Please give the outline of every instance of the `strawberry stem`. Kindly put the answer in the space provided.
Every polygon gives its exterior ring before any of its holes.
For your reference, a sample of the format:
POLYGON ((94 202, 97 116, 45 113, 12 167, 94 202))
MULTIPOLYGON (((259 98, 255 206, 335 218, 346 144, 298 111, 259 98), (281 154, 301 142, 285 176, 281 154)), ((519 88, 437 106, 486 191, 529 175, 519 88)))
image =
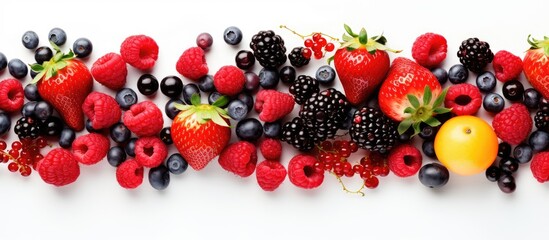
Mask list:
POLYGON ((530 49, 536 49, 543 48, 544 52, 546 56, 549 56, 549 37, 546 36, 545 35, 543 40, 538 40, 532 37, 531 38, 531 33, 527 38, 527 42, 531 45, 530 49))

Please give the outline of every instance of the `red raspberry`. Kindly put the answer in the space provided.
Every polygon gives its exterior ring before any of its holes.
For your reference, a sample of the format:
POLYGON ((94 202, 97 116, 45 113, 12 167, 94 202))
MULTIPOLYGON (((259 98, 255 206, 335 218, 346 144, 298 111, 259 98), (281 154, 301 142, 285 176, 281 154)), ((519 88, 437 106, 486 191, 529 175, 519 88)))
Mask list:
POLYGON ((135 146, 135 160, 145 167, 153 168, 159 166, 166 159, 168 152, 167 148, 160 138, 156 137, 141 137, 136 141, 135 146))
POLYGON ((144 35, 134 35, 134 36, 127 37, 121 45, 120 53, 125 62, 136 68, 144 71, 153 68, 158 57, 159 49, 158 45, 151 37, 144 35))
POLYGON ((44 182, 60 187, 74 182, 78 177, 80 173, 80 169, 76 158, 71 152, 62 148, 57 148, 50 151, 37 165, 37 170, 40 176, 44 182))
POLYGON ((300 154, 293 157, 290 161, 288 165, 288 176, 290 180, 295 186, 300 187, 306 189, 310 189, 315 188, 321 185, 324 179, 324 171, 322 171, 315 169, 314 164, 316 163, 316 159, 313 156, 305 154, 300 154))
POLYGON ((185 77, 198 82, 199 79, 207 74, 209 70, 206 61, 205 57, 205 53, 203 49, 199 47, 191 47, 183 52, 176 64, 176 69, 179 73, 185 77))
POLYGON ((15 112, 21 110, 24 103, 24 90, 22 86, 21 82, 15 79, 6 79, 1 81, 0 82, 0 110, 8 112, 15 112))
POLYGON ((441 35, 434 33, 425 33, 417 38, 413 44, 412 49, 412 55, 418 64, 427 68, 433 68, 439 65, 446 58, 447 52, 447 42, 445 38, 441 35))
POLYGON ((260 142, 259 147, 261 154, 268 160, 277 161, 280 159, 282 152, 282 146, 280 141, 276 139, 270 138, 265 138, 260 142))
POLYGON ((219 69, 214 76, 214 85, 217 91, 223 95, 232 96, 236 95, 241 92, 245 84, 245 77, 244 73, 240 69, 235 66, 229 66, 224 66, 219 69))
POLYGON ((122 88, 126 83, 127 72, 128 74, 126 63, 123 58, 119 54, 111 52, 112 53, 108 53, 95 61, 91 69, 92 76, 95 80, 108 88, 116 91, 122 88))
POLYGON ((123 116, 123 122, 128 128, 131 131, 140 137, 147 136, 152 136, 158 134, 163 127, 163 118, 161 110, 151 101, 143 101, 143 102, 135 104, 131 106, 130 110, 126 111, 123 116))
POLYGON ((531 131, 533 126, 533 122, 528 110, 524 104, 516 103, 505 109, 499 113, 493 118, 492 125, 497 136, 502 140, 510 144, 514 145, 518 145, 527 138, 531 131))
POLYGON ((259 120, 266 122, 274 122, 282 118, 292 112, 295 103, 293 99, 292 95, 285 93, 280 92, 276 90, 260 90, 256 96, 255 109, 259 114, 259 120))
POLYGON ((95 164, 102 160, 107 154, 109 150, 110 146, 110 142, 108 138, 100 134, 94 133, 90 133, 85 135, 82 135, 75 139, 72 144, 72 151, 78 162, 86 165, 90 165, 95 164))
POLYGON ((444 103, 446 108, 452 108, 452 113, 459 115, 473 115, 477 113, 481 106, 482 102, 482 96, 478 88, 471 84, 465 83, 461 83, 463 84, 452 85, 448 90, 444 103))
POLYGON ((92 127, 95 129, 101 129, 108 128, 116 123, 120 120, 122 113, 119 106, 114 98, 106 94, 98 92, 91 92, 86 98, 82 106, 83 111, 87 118, 91 119, 92 127))
POLYGON ((505 82, 516 79, 518 78, 523 69, 523 64, 521 58, 505 50, 502 50, 497 52, 494 56, 492 64, 495 72, 496 78, 502 82, 505 82))
POLYGON ((133 189, 136 188, 142 184, 143 180, 144 168, 134 159, 128 159, 118 166, 116 170, 116 178, 121 187, 129 189, 133 189))
POLYGON ((549 181, 549 152, 540 152, 536 154, 535 154, 531 162, 530 168, 534 177, 538 182, 543 183, 547 181, 549 181))
POLYGON ((412 145, 408 144, 402 144, 393 149, 390 153, 388 157, 388 164, 389 168, 396 176, 401 177, 408 177, 413 175, 418 172, 422 165, 422 154, 417 148, 412 145))
POLYGON ((279 187, 281 183, 285 180, 287 174, 286 170, 282 164, 278 162, 268 161, 264 161, 257 165, 256 172, 256 177, 259 185, 263 190, 268 191, 273 191, 279 187))
POLYGON ((256 166, 257 160, 257 155, 255 146, 251 143, 244 141, 238 141, 238 142, 231 144, 224 149, 221 153, 218 160, 222 168, 239 176, 244 177, 250 176, 254 171, 256 166))

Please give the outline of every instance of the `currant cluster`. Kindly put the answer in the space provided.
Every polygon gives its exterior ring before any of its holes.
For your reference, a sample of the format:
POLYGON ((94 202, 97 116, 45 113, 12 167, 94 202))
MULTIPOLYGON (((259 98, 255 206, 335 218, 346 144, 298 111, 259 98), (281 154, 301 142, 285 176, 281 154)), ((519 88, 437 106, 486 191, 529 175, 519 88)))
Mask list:
MULTIPOLYGON (((365 156, 357 163, 353 165, 348 160, 352 153, 357 152, 359 147, 354 141, 348 141, 336 140, 332 142, 328 141, 321 142, 317 149, 317 163, 313 166, 318 170, 323 170, 333 173, 339 179, 344 176, 349 178, 355 175, 359 175, 364 182, 364 186, 368 188, 373 189, 379 185, 379 181, 378 177, 383 177, 389 175, 389 169, 386 158, 379 153, 371 152, 365 156)), ((360 188, 356 193, 360 193, 360 188)))
POLYGON ((302 54, 305 58, 310 59, 313 54, 315 59, 320 59, 324 56, 325 52, 331 52, 335 49, 335 45, 331 42, 327 42, 326 38, 323 37, 321 33, 314 33, 311 38, 309 38, 305 39, 304 44, 305 48, 302 50, 302 54))
POLYGON ((6 166, 10 172, 19 172, 23 176, 30 176, 32 169, 36 169, 37 162, 44 158, 40 151, 40 150, 48 145, 47 140, 43 138, 38 138, 34 139, 26 138, 19 141, 14 141, 11 145, 11 149, 7 150, 8 145, 4 140, 0 140, 0 162, 9 164, 6 166))

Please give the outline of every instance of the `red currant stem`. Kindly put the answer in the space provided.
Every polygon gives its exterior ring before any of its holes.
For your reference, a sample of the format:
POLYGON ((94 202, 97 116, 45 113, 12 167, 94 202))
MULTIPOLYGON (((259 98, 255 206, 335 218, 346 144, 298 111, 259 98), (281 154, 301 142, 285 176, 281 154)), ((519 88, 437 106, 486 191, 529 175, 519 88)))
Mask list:
POLYGON ((318 33, 329 38, 333 41, 339 41, 339 38, 336 38, 324 33, 320 32, 314 32, 307 35, 304 35, 300 34, 294 30, 289 28, 285 25, 281 25, 278 27, 285 29, 302 38, 303 39, 304 39, 313 35, 316 33, 318 33))
POLYGON ((11 160, 14 162, 18 163, 17 160, 18 159, 16 159, 7 152, 3 150, 0 150, 0 154, 6 155, 10 158, 8 159, 11 160))
POLYGON ((342 180, 338 175, 333 172, 329 172, 332 174, 336 177, 338 181, 341 185, 343 189, 346 193, 354 194, 358 194, 362 196, 363 197, 365 196, 365 192, 364 194, 363 190, 365 187, 365 185, 364 180, 361 187, 357 190, 353 191, 348 189, 342 180))

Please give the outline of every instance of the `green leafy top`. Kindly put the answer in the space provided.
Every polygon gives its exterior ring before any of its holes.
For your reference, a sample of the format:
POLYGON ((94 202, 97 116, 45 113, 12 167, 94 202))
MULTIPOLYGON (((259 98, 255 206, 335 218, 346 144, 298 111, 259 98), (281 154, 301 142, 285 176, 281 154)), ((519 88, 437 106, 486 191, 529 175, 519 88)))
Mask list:
POLYGON ((543 48, 544 52, 546 56, 549 56, 549 37, 546 36, 545 35, 543 40, 538 40, 532 37, 530 36, 532 35, 528 35, 527 42, 531 45, 530 49, 536 49, 543 48))
POLYGON ((67 61, 76 57, 74 53, 71 49, 68 54, 63 53, 59 47, 54 43, 50 41, 50 43, 54 49, 55 53, 53 57, 48 61, 47 61, 42 64, 37 64, 37 63, 30 65, 32 70, 38 73, 34 78, 31 83, 34 84, 41 80, 44 76, 46 81, 52 77, 56 76, 58 71, 64 68, 68 65, 67 61))
POLYGON ((201 104, 200 98, 199 94, 194 93, 191 98, 191 105, 177 104, 179 103, 173 104, 177 108, 183 112, 176 117, 185 118, 192 115, 199 124, 204 124, 211 120, 218 125, 226 127, 230 127, 225 120, 229 118, 227 111, 221 108, 220 106, 226 105, 228 101, 227 97, 223 96, 217 99, 212 105, 206 104, 201 104))
POLYGON ((402 52, 399 50, 394 50, 385 46, 387 39, 383 35, 383 34, 369 38, 365 28, 362 28, 358 34, 354 33, 348 25, 344 24, 344 27, 346 31, 342 38, 343 42, 341 44, 340 48, 346 48, 349 50, 353 50, 361 48, 365 48, 370 54, 374 54, 377 50, 386 51, 390 51, 396 53, 402 52))
POLYGON ((437 97, 432 105, 430 104, 432 99, 432 92, 429 86, 425 86, 424 91, 422 102, 414 95, 410 94, 407 95, 408 100, 412 106, 405 108, 404 113, 410 114, 410 116, 399 123, 398 130, 399 134, 402 134, 412 127, 414 131, 414 135, 418 134, 421 130, 420 125, 422 122, 430 126, 435 127, 442 123, 436 119, 433 115, 446 113, 452 110, 447 108, 442 107, 448 88, 444 89, 438 97, 437 97))

